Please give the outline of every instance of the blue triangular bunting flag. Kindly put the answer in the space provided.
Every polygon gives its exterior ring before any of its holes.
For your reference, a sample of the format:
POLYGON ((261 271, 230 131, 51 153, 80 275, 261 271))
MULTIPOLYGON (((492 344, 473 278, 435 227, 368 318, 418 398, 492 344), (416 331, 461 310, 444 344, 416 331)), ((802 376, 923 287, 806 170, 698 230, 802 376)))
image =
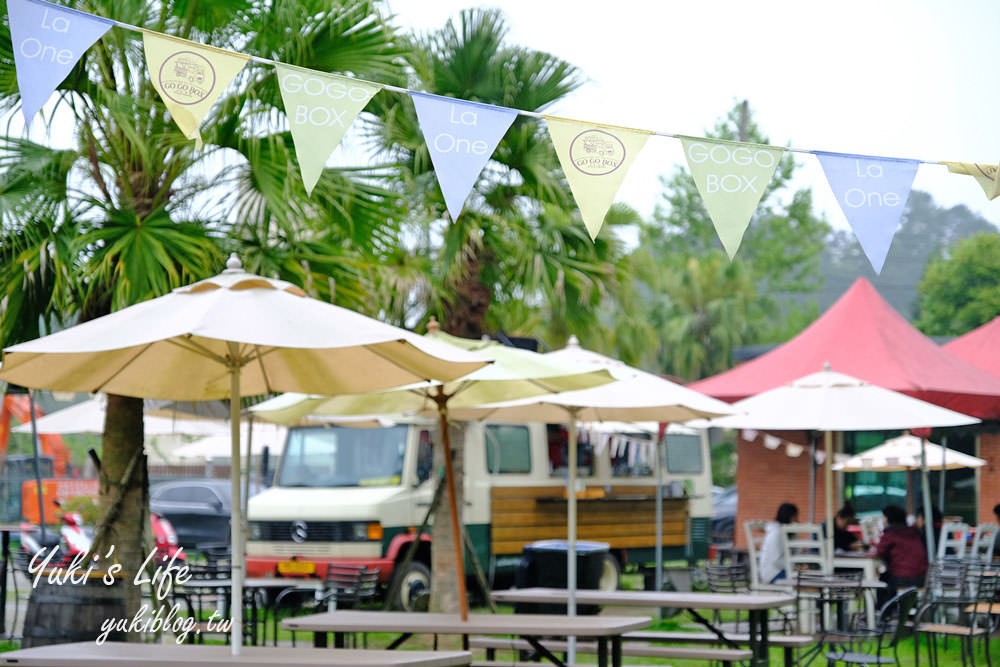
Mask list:
POLYGON ((113 26, 112 22, 92 15, 39 0, 8 0, 7 5, 17 79, 25 122, 29 126, 37 113, 87 50, 113 26))
POLYGON ((517 115, 516 110, 417 92, 409 92, 415 106, 419 123, 452 221, 460 215, 466 200, 481 172, 517 115))
POLYGON ((815 151, 839 205, 876 273, 880 273, 897 229, 919 164, 916 160, 863 156, 815 151))

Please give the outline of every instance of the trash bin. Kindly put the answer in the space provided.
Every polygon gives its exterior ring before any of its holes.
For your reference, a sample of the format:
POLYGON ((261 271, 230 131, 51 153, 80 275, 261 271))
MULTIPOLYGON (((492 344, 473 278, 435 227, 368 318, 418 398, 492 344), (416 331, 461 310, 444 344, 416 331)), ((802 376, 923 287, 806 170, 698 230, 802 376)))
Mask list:
MULTIPOLYGON (((515 586, 519 588, 538 587, 567 588, 568 542, 565 540, 544 540, 529 544, 524 547, 515 578, 515 586)), ((608 543, 577 541, 576 546, 577 570, 577 589, 599 589, 605 559, 611 550, 608 543)), ((567 613, 567 606, 560 604, 536 603, 515 603, 515 613, 534 613, 563 614, 567 613)), ((577 615, 592 615, 600 612, 600 605, 577 605, 577 615)))

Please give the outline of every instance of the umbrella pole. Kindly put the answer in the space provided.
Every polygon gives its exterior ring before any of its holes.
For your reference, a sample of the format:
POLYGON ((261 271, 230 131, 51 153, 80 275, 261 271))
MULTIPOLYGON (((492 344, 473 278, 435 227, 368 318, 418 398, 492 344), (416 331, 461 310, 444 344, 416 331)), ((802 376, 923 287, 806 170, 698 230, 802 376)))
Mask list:
POLYGON ((243 639, 242 632, 243 567, 244 568, 242 527, 243 519, 241 498, 240 451, 240 371, 237 360, 238 356, 237 343, 229 342, 231 456, 232 468, 230 472, 231 482, 231 554, 230 558, 231 576, 231 655, 240 656, 243 639))
POLYGON ((832 572, 834 522, 834 515, 833 504, 834 500, 833 479, 833 433, 828 430, 824 432, 825 454, 824 466, 825 480, 826 526, 827 568, 832 572))
MULTIPOLYGON (((577 504, 576 487, 578 460, 577 410, 569 408, 567 472, 567 484, 568 488, 567 503, 567 587, 568 591, 567 610, 567 615, 575 617, 577 610, 576 600, 577 580, 577 539, 577 504)), ((575 664, 576 654, 575 636, 569 636, 568 641, 567 664, 575 664)))
POLYGON ((926 456, 925 439, 921 438, 920 470, 923 500, 922 498, 927 548, 927 553, 928 563, 934 563, 936 550, 933 521, 932 506, 926 456))
POLYGON ((456 561, 455 565, 458 582, 458 593, 461 618, 465 622, 468 618, 468 603, 466 589, 464 561, 463 538, 460 530, 456 494, 447 411, 447 397, 444 393, 443 389, 440 385, 434 398, 438 408, 439 419, 445 463, 445 472, 456 561))

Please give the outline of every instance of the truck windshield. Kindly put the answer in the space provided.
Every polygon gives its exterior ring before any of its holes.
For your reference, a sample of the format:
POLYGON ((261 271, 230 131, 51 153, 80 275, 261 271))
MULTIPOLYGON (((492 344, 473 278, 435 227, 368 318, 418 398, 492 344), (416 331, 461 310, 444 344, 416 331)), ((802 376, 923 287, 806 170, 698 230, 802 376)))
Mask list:
POLYGON ((293 487, 397 486, 401 480, 408 426, 402 425, 381 428, 355 428, 332 426, 290 428, 277 481, 278 486, 293 487))

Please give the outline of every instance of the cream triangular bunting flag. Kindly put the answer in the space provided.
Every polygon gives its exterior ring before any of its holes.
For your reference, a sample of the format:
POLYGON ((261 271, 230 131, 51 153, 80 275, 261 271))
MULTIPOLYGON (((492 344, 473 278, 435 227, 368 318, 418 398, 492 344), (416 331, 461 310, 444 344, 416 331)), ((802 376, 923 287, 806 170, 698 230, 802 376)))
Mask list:
POLYGON ((594 240, 603 226, 604 219, 627 172, 651 133, 647 131, 588 123, 548 116, 543 116, 559 160, 590 236, 594 240))
POLYGON ((195 140, 197 146, 201 147, 201 138, 198 128, 222 92, 249 61, 250 56, 177 38, 151 31, 143 30, 144 49, 153 87, 161 97, 184 136, 195 140))
POLYGON ((765 145, 681 136, 681 140, 689 168, 719 237, 731 260, 737 251, 750 220, 765 191, 785 149, 765 145))
POLYGON ((946 165, 950 172, 960 174, 972 176, 979 184, 982 188, 988 199, 992 200, 1000 196, 1000 166, 994 164, 990 164, 959 162, 942 162, 946 165))

